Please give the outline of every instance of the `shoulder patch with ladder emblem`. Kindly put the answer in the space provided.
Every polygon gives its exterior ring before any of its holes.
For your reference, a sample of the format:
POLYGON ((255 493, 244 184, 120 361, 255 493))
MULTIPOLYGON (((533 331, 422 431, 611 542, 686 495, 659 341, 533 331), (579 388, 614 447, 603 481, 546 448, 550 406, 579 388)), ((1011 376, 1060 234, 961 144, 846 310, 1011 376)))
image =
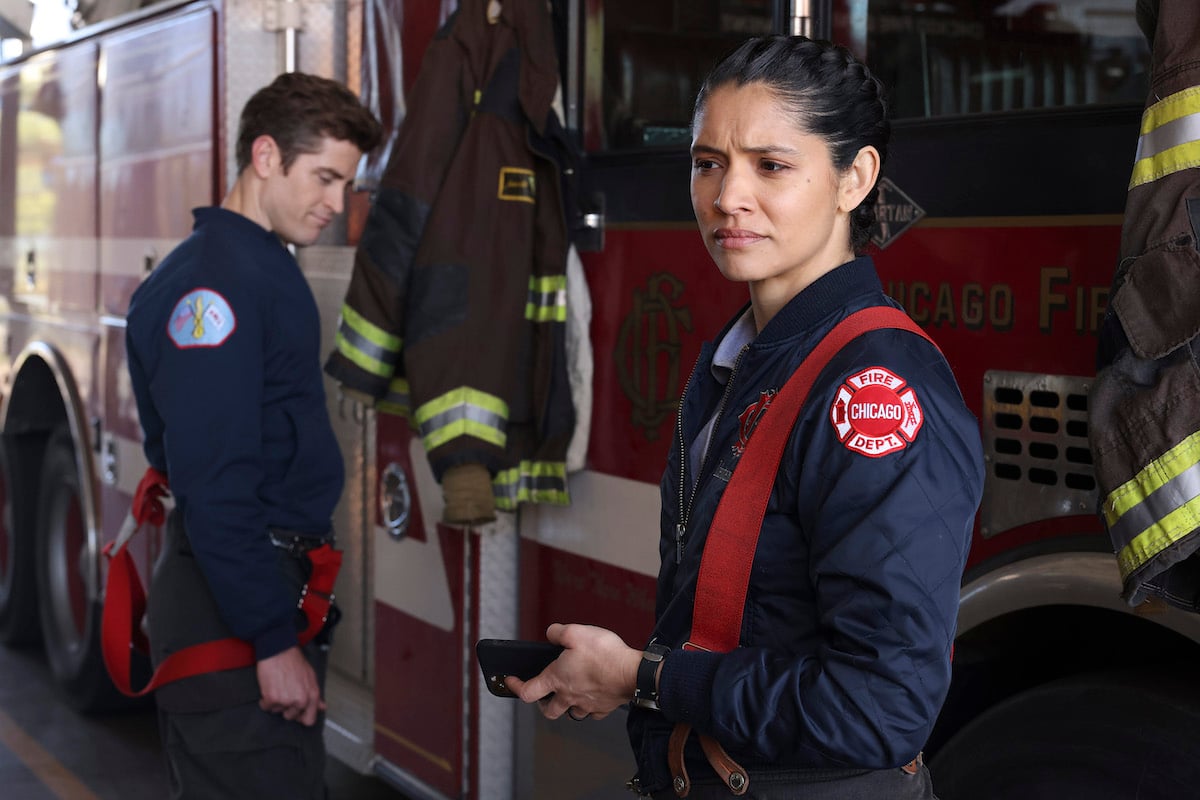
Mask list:
POLYGON ((168 335, 179 348, 204 347, 217 347, 226 341, 236 328, 236 318, 227 300, 216 291, 205 288, 196 288, 186 293, 175 305, 168 322, 168 335))
POLYGON ((923 423, 923 412, 914 390, 906 386, 904 379, 884 367, 871 367, 849 377, 839 389, 830 408, 830 418, 839 439, 848 449, 872 457, 879 457, 905 449, 915 438, 923 423))

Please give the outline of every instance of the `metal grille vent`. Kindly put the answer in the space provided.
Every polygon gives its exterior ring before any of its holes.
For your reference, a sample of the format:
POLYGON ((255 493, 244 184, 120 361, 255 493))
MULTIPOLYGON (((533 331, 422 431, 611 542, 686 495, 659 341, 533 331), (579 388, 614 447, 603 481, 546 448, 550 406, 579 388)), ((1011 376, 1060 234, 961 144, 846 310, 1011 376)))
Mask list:
POLYGON ((1096 508, 1096 484, 1088 440, 1087 396, 1090 378, 1029 373, 989 371, 984 376, 982 431, 987 472, 981 514, 981 533, 986 538, 1019 526, 1046 519, 1088 513, 1096 508))

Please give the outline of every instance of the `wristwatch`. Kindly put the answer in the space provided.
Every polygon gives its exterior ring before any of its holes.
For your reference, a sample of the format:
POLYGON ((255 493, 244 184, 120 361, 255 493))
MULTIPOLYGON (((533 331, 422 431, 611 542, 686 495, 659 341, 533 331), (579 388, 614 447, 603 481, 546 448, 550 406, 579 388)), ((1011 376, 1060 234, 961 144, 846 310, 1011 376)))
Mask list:
POLYGON ((670 651, 669 647, 652 641, 645 649, 637 672, 635 692, 633 702, 635 706, 649 710, 659 710, 657 685, 656 681, 659 665, 670 651))

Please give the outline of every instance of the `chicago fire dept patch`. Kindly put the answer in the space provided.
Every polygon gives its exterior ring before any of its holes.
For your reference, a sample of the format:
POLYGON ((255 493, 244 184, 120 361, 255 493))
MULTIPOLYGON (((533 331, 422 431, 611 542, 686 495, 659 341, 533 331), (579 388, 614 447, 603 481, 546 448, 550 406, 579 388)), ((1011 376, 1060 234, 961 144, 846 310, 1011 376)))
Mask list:
POLYGON ((839 439, 848 449, 872 457, 880 457, 903 449, 914 440, 923 422, 923 412, 914 390, 906 386, 906 380, 883 367, 871 367, 849 377, 839 389, 830 409, 830 418, 839 439))
POLYGON ((228 302, 218 292, 205 288, 197 288, 186 293, 177 303, 168 321, 168 335, 179 348, 204 347, 218 347, 232 334, 236 326, 236 319, 228 302))
POLYGON ((737 456, 741 456, 745 449, 752 433, 765 412, 769 407, 777 393, 776 389, 768 389, 760 393, 760 398, 745 409, 739 416, 739 439, 732 449, 737 456))

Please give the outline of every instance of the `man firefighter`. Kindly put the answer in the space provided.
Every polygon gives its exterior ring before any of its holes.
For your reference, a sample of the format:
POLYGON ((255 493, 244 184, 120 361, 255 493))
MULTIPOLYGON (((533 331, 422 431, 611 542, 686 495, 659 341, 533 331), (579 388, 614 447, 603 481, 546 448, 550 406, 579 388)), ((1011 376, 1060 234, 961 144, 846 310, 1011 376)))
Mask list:
POLYGON ((196 209, 193 233, 169 254, 133 296, 127 318, 127 356, 149 464, 167 476, 176 504, 167 521, 166 542, 151 585, 148 621, 152 659, 157 665, 184 647, 233 636, 252 644, 255 666, 203 674, 159 688, 156 697, 172 798, 325 798, 322 687, 329 630, 302 649, 298 643, 297 601, 311 566, 306 553, 331 541, 331 517, 343 486, 343 465, 326 410, 319 357, 320 323, 314 298, 287 244, 311 245, 344 206, 344 195, 362 153, 377 146, 380 124, 347 88, 327 79, 293 73, 282 75, 251 98, 243 109, 236 147, 238 178, 220 206, 196 209))

